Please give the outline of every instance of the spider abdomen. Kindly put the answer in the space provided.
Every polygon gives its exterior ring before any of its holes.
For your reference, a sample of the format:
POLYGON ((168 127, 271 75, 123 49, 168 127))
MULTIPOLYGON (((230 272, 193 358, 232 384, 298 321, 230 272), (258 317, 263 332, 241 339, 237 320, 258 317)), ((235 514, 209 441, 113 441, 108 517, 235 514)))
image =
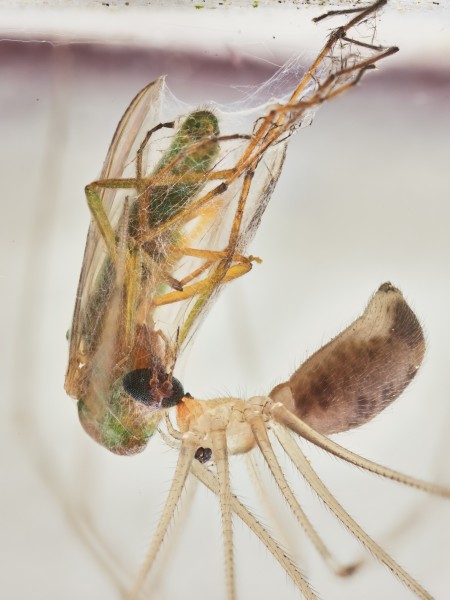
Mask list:
POLYGON ((324 434, 336 433, 357 427, 371 420, 399 396, 414 377, 423 359, 425 348, 423 331, 417 318, 404 299, 400 291, 389 283, 384 283, 369 302, 363 314, 347 328, 303 363, 288 381, 274 388, 270 395, 273 400, 281 402, 311 427, 324 434))

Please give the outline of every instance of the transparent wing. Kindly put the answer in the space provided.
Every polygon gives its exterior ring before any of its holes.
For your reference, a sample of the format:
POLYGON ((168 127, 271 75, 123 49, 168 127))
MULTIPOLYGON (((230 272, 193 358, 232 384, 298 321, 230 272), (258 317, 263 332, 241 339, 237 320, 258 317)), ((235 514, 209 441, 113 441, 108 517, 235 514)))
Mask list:
MULTIPOLYGON (((281 170, 287 140, 295 130, 310 124, 318 107, 357 84, 367 70, 373 68, 379 60, 398 51, 395 47, 385 48, 375 44, 376 26, 376 10, 384 4, 384 0, 376 4, 360 10, 343 26, 332 31, 326 44, 306 72, 298 59, 291 61, 254 95, 249 97, 249 101, 261 101, 261 95, 276 94, 280 101, 261 105, 256 109, 227 113, 214 109, 220 117, 220 134, 228 139, 221 143, 220 153, 212 171, 232 171, 221 179, 222 187, 213 179, 209 179, 198 196, 192 201, 183 214, 176 215, 170 224, 181 228, 186 235, 183 244, 207 250, 226 251, 228 255, 224 262, 216 261, 202 271, 202 280, 209 280, 209 284, 196 286, 197 294, 181 300, 184 296, 177 292, 166 294, 164 301, 174 303, 157 309, 162 323, 169 323, 177 337, 178 349, 189 340, 224 282, 232 278, 231 274, 245 270, 237 255, 244 253, 258 226, 281 170), (250 135, 250 140, 237 139, 230 140, 237 133, 250 135), (203 225, 197 228, 192 227, 192 221, 203 225)), ((186 273, 194 272, 198 266, 190 256, 171 266, 177 278, 182 280, 186 273)))
MULTIPOLYGON (((161 91, 164 85, 164 79, 160 78, 148 85, 136 95, 121 119, 116 129, 100 176, 101 180, 124 177, 134 161, 139 140, 143 128, 153 126, 158 122, 161 105, 161 91)), ((71 358, 77 354, 81 341, 81 327, 95 280, 106 257, 106 249, 96 224, 92 221, 89 228, 82 267, 78 287, 70 340, 69 370, 72 362, 71 358)), ((117 225, 124 207, 122 190, 113 189, 102 189, 101 195, 105 213, 110 220, 113 227, 117 225)))
POLYGON ((253 264, 244 254, 258 227, 281 171, 285 156, 286 142, 271 146, 255 164, 237 176, 238 166, 248 146, 248 139, 225 139, 238 135, 251 137, 256 121, 261 112, 244 115, 222 112, 216 107, 211 107, 212 112, 218 117, 220 129, 218 155, 210 171, 210 175, 225 174, 219 179, 213 178, 207 181, 189 202, 183 214, 176 215, 171 225, 156 236, 163 243, 170 229, 169 237, 178 237, 179 247, 186 251, 169 264, 172 276, 183 283, 183 292, 167 289, 160 299, 153 318, 164 328, 165 335, 173 340, 174 348, 177 353, 192 337, 224 283, 247 272, 253 264), (191 280, 194 273, 200 274, 191 280))
POLYGON ((82 423, 93 437, 114 451, 129 452, 140 449, 155 427, 155 412, 173 403, 181 392, 172 375, 177 355, 223 283, 247 272, 252 262, 242 254, 257 227, 280 172, 285 152, 285 143, 273 145, 240 173, 237 166, 246 150, 254 128, 254 116, 222 113, 215 107, 193 110, 176 102, 161 79, 139 92, 117 127, 100 179, 87 186, 88 199, 94 198, 93 219, 90 226, 74 316, 66 388, 69 394, 78 399, 82 423), (133 442, 125 438, 124 430, 132 433, 133 442))

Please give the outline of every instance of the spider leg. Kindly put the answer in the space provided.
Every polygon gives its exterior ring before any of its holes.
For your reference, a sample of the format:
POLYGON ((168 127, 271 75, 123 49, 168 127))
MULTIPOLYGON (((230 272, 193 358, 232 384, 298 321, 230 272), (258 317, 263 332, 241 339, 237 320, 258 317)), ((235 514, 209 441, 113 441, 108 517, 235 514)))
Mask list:
POLYGON ((359 541, 401 581, 414 592, 417 596, 423 600, 433 600, 432 596, 416 581, 361 528, 345 510, 330 492, 316 473, 299 447, 294 441, 287 431, 275 423, 275 433, 282 446, 293 463, 310 486, 318 496, 359 541))
MULTIPOLYGON (((252 483, 257 492, 261 502, 267 509, 271 517, 270 521, 273 523, 278 524, 279 535, 281 535, 285 538, 289 536, 289 548, 293 548, 297 545, 292 531, 285 531, 280 527, 280 523, 277 523, 278 519, 278 514, 274 506, 270 503, 271 498, 261 484, 262 478, 258 464, 251 454, 246 454, 247 466, 252 483)), ((349 576, 355 573, 363 564, 363 560, 358 560, 346 566, 339 567, 333 571, 335 575, 343 577, 349 576)), ((334 564, 338 564, 334 558, 334 564)))
POLYGON ((271 403, 268 413, 274 421, 281 424, 310 442, 326 451, 347 462, 361 468, 381 476, 418 489, 430 493, 450 498, 450 490, 439 485, 426 482, 385 467, 358 455, 341 446, 332 440, 316 431, 292 413, 280 403, 271 403))
POLYGON ((137 599, 147 576, 152 566, 165 537, 176 508, 178 504, 194 459, 195 452, 199 444, 197 436, 188 431, 183 437, 180 448, 176 467, 168 497, 151 543, 134 585, 129 595, 130 600, 137 599))
MULTIPOLYGON (((307 600, 318 600, 316 595, 305 578, 300 572, 292 560, 288 555, 247 508, 235 495, 231 494, 230 499, 232 510, 249 528, 261 541, 300 590, 307 600)), ((219 482, 217 477, 197 461, 194 461, 192 465, 192 471, 195 477, 196 477, 217 496, 219 495, 219 482)))
POLYGON ((348 567, 343 567, 338 564, 314 528, 298 502, 282 471, 270 442, 266 429, 267 428, 258 406, 250 406, 247 411, 246 420, 250 425, 259 448, 273 476, 278 487, 298 521, 312 542, 323 559, 336 574, 341 575, 346 575, 354 571, 357 565, 351 565, 348 567))
POLYGON ((213 458, 216 464, 219 486, 218 494, 220 502, 222 521, 222 528, 224 547, 225 568, 227 596, 228 600, 235 600, 236 597, 234 565, 233 535, 232 524, 231 491, 230 484, 228 455, 226 434, 227 420, 218 416, 211 418, 210 438, 211 438, 213 458))

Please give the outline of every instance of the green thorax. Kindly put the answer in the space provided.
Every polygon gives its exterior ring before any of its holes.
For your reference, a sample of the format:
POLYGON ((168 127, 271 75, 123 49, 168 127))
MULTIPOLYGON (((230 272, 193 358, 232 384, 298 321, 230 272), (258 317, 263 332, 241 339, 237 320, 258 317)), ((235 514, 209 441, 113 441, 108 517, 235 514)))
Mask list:
MULTIPOLYGON (((216 139, 219 134, 218 121, 214 114, 209 111, 204 110, 194 112, 189 115, 176 133, 170 146, 156 166, 152 174, 153 176, 157 174, 175 160, 173 166, 169 167, 165 175, 177 179, 170 185, 158 185, 152 186, 146 191, 148 195, 146 207, 148 228, 153 228, 161 225, 186 207, 195 195, 203 186, 205 181, 201 178, 196 181, 182 181, 186 176, 200 174, 207 174, 212 167, 219 152, 219 143, 216 139)), ((131 214, 131 221, 132 226, 135 215, 131 214)))

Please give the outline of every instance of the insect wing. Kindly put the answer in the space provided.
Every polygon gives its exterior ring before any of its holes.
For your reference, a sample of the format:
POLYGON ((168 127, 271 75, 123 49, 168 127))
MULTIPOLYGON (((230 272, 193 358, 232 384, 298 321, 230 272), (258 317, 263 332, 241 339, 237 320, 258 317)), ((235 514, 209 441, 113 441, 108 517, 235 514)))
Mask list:
MULTIPOLYGON (((282 142, 269 148, 260 159, 251 178, 250 185, 246 189, 246 175, 245 171, 223 191, 219 188, 223 182, 213 178, 206 182, 199 193, 192 199, 178 223, 174 223, 172 236, 177 236, 180 246, 194 250, 195 255, 185 254, 173 266, 172 275, 181 282, 200 269, 201 274, 188 283, 184 292, 186 298, 182 301, 183 294, 168 291, 164 299, 166 304, 159 306, 155 316, 161 324, 169 323, 173 333, 175 324, 177 339, 172 338, 178 351, 190 340, 225 282, 248 271, 252 266, 243 256, 257 229, 280 174, 285 156, 286 142, 282 142), (195 294, 189 297, 190 291, 196 290, 195 294), (212 194, 206 203, 201 202, 212 194)), ((220 149, 210 173, 234 171, 247 148, 248 140, 220 141, 220 149)), ((220 128, 220 138, 237 135, 252 135, 256 118, 261 108, 252 116, 241 119, 240 115, 221 113, 219 109, 211 108, 218 117, 220 128)), ((171 335, 166 327, 165 335, 171 335)))
MULTIPOLYGON (((102 180, 115 179, 133 174, 134 161, 141 137, 145 135, 146 127, 151 127, 158 123, 164 79, 160 78, 148 85, 136 95, 121 119, 114 134, 100 178, 102 180)), ((85 345, 84 334, 89 310, 93 306, 92 299, 97 279, 107 256, 106 248, 97 226, 92 219, 88 232, 82 268, 79 281, 70 338, 69 364, 66 379, 66 390, 72 397, 79 398, 79 370, 84 368, 87 352, 85 345)), ((125 207, 123 190, 106 188, 99 191, 105 213, 114 229, 120 219, 125 207)), ((106 301, 97 290, 98 299, 95 305, 98 311, 102 311, 102 302, 106 301)), ((90 313, 89 318, 93 326, 98 320, 98 315, 90 313)))

